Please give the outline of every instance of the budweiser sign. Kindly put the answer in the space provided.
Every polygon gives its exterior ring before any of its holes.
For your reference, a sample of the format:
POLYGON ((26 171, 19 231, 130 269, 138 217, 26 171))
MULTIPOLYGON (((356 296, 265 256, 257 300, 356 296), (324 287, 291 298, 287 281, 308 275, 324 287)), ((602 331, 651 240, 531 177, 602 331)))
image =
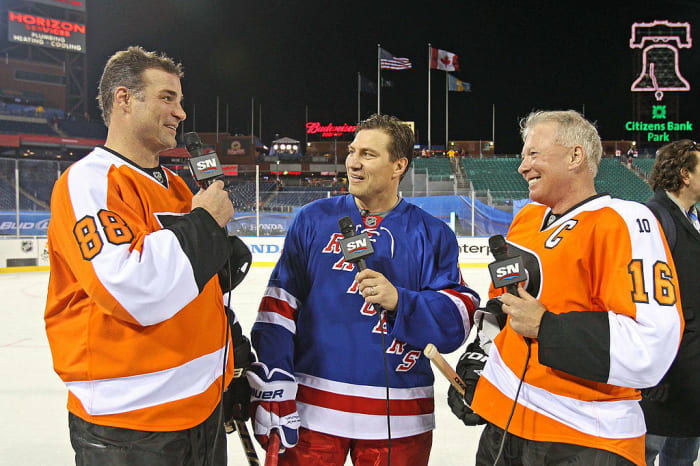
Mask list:
POLYGON ((322 137, 326 137, 341 136, 347 133, 353 133, 357 129, 357 125, 349 125, 345 122, 343 125, 337 126, 332 123, 327 125, 323 125, 319 122, 307 122, 306 125, 307 134, 316 134, 320 133, 322 137))

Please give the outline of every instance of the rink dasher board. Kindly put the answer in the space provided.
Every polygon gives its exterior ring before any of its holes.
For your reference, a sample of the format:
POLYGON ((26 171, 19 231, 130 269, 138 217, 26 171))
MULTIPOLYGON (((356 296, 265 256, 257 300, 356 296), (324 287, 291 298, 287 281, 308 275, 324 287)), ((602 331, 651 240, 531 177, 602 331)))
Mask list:
MULTIPOLYGON (((10 273, 36 271, 49 271, 49 261, 46 236, 32 236, 30 237, 0 237, 0 273, 10 273)), ((252 267, 273 267, 279 259, 283 246, 285 236, 278 236, 256 237, 246 236, 241 238, 252 252, 253 258, 252 267)), ((483 268, 493 259, 488 246, 488 237, 458 237, 459 259, 460 267, 467 268, 483 268)))

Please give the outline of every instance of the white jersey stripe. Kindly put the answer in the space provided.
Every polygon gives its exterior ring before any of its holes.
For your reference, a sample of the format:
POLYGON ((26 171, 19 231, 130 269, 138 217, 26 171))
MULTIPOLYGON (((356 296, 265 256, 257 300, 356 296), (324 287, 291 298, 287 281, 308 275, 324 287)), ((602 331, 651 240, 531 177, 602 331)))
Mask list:
POLYGON ((225 346, 218 350, 190 361, 180 366, 156 372, 125 377, 99 380, 66 382, 67 387, 80 401, 86 412, 91 415, 104 415, 122 413, 154 406, 183 399, 203 393, 221 376, 225 346))
MULTIPOLYGON (((342 437, 373 440, 387 438, 387 417, 383 415, 370 415, 344 412, 297 402, 297 407, 301 420, 302 427, 312 430, 342 437)), ((391 434, 393 438, 401 438, 423 433, 435 428, 434 414, 424 414, 426 415, 394 416, 390 417, 391 434)))
MULTIPOLYGON (((638 400, 603 401, 585 401, 554 394, 533 385, 523 383, 518 399, 518 404, 574 429, 589 435, 613 439, 623 439, 639 437, 646 432, 645 422, 638 400)), ((486 366, 482 375, 510 399, 514 399, 519 382, 519 376, 512 372, 501 358, 496 345, 491 345, 489 357, 489 362, 486 366)))
POLYGON ((283 327, 289 331, 293 334, 297 333, 296 332, 296 324, 293 320, 286 318, 275 312, 271 312, 259 311, 256 318, 256 322, 267 323, 278 325, 283 327))
POLYGON ((271 297, 287 303, 292 309, 296 310, 299 308, 300 304, 299 300, 291 294, 282 288, 276 287, 269 287, 265 289, 264 297, 271 297))

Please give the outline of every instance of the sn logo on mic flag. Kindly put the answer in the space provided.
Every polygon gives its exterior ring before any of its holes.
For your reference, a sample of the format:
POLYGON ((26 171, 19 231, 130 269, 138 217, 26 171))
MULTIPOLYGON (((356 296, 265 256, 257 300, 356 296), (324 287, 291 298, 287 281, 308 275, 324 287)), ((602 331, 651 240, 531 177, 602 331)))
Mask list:
POLYGON ((522 258, 519 256, 511 257, 491 263, 488 265, 494 288, 507 287, 505 286, 516 284, 526 279, 522 258))
POLYGON ((361 234, 341 239, 339 241, 345 260, 349 262, 356 262, 374 254, 372 243, 366 232, 361 234))

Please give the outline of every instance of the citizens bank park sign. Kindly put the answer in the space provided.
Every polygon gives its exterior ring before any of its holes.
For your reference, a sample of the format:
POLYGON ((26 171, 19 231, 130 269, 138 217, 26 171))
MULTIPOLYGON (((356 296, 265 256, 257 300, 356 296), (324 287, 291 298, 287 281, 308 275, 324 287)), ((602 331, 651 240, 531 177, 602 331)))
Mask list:
POLYGON ((629 132, 642 132, 646 133, 642 138, 649 142, 669 142, 680 137, 673 133, 694 131, 694 123, 690 121, 673 121, 667 117, 667 105, 662 101, 667 92, 688 92, 691 88, 686 78, 682 75, 680 67, 680 50, 692 48, 691 28, 689 22, 672 22, 665 20, 657 20, 649 23, 636 23, 632 25, 629 47, 641 51, 640 71, 629 89, 636 93, 652 93, 657 104, 652 104, 647 113, 651 116, 651 121, 626 121, 625 130, 629 132))
POLYGON ((44 47, 54 49, 86 54, 86 25, 61 19, 40 16, 8 10, 8 40, 11 42, 44 47))

